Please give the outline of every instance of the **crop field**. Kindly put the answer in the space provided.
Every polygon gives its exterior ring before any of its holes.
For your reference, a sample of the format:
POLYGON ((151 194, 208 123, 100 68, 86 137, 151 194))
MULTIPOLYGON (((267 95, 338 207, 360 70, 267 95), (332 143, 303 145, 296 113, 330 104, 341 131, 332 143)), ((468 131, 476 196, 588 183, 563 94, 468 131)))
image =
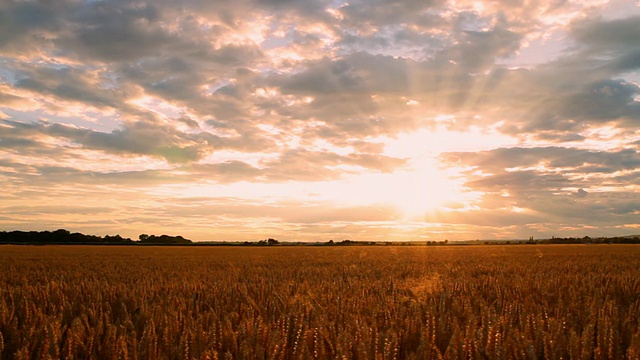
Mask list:
POLYGON ((521 246, 481 246, 403 247, 399 246, 307 247, 160 247, 72 246, 0 246, 0 359, 447 359, 638 359, 640 355, 640 246, 629 245, 521 246))

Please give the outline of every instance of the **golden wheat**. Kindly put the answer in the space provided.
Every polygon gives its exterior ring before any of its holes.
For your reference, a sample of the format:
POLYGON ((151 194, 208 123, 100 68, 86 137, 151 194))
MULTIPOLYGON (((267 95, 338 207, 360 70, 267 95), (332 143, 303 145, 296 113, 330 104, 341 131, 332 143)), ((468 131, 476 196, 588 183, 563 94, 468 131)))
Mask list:
POLYGON ((640 247, 636 246, 545 246, 429 247, 162 247, 0 246, 0 359, 443 359, 637 359, 640 353, 640 247))

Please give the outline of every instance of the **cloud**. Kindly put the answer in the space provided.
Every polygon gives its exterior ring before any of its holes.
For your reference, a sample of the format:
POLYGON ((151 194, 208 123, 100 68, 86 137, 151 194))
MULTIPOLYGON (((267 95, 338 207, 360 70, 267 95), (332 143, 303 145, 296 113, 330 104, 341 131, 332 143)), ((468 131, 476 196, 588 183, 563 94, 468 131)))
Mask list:
POLYGON ((337 222, 371 222, 392 221, 401 219, 401 215, 398 210, 391 207, 379 206, 337 207, 326 208, 328 207, 314 205, 312 206, 299 208, 294 211, 290 211, 281 218, 288 223, 303 224, 315 224, 337 222))
POLYGON ((166 44, 177 40, 171 34, 163 30, 160 15, 157 9, 149 3, 139 3, 135 4, 119 1, 113 2, 93 2, 77 8, 72 20, 76 30, 62 36, 55 40, 62 47, 73 50, 76 54, 104 61, 122 61, 131 60, 147 56, 158 55, 157 50, 166 44))
POLYGON ((218 150, 227 149, 244 149, 240 143, 206 134, 182 132, 173 127, 156 123, 136 122, 109 133, 74 127, 68 125, 39 123, 31 124, 9 121, 3 121, 7 133, 0 141, 0 148, 50 159, 71 159, 81 151, 98 151, 115 156, 123 156, 133 158, 137 156, 149 156, 164 159, 172 166, 171 170, 141 169, 137 171, 114 170, 106 172, 94 171, 84 173, 73 166, 62 167, 36 166, 33 171, 43 177, 60 181, 78 181, 99 179, 103 182, 123 181, 133 183, 152 179, 170 182, 189 181, 195 177, 225 183, 243 181, 258 181, 277 182, 293 180, 300 181, 317 181, 341 178, 344 174, 366 171, 383 172, 387 173, 406 166, 406 160, 373 153, 354 152, 346 155, 339 155, 331 151, 290 150, 261 162, 259 167, 237 160, 215 163, 196 163, 218 150), (68 145, 51 147, 51 138, 67 140, 68 145), (185 175, 174 175, 174 170, 185 175))
MULTIPOLYGON (((123 129, 115 130, 109 133, 90 130, 57 123, 52 124, 36 123, 28 124, 10 121, 3 121, 7 127, 13 143, 25 142, 24 136, 34 136, 38 137, 49 136, 66 139, 74 144, 80 145, 87 149, 101 150, 110 153, 128 156, 135 155, 149 155, 163 158, 170 162, 186 162, 198 160, 213 151, 213 144, 209 144, 207 140, 213 137, 203 138, 199 136, 181 132, 174 127, 159 123, 152 123, 139 121, 131 124, 125 125, 123 129)), ((27 142, 34 147, 35 142, 27 142)), ((48 146, 45 144, 40 144, 43 148, 48 146)))
POLYGON ((382 155, 371 154, 353 153, 346 155, 340 155, 326 151, 312 151, 300 149, 286 151, 277 157, 261 161, 258 167, 241 161, 229 161, 221 163, 201 164, 183 168, 190 173, 197 174, 198 178, 211 179, 224 183, 240 181, 261 182, 308 181, 314 182, 339 179, 348 174, 354 174, 369 171, 386 173, 406 166, 406 160, 382 155))
POLYGON ((304 150, 287 151, 280 157, 275 160, 266 162, 264 165, 272 172, 271 176, 278 178, 297 178, 302 177, 311 180, 315 179, 320 180, 337 177, 333 174, 340 174, 349 172, 333 168, 340 165, 355 166, 374 171, 388 172, 406 165, 406 160, 379 155, 365 154, 351 154, 344 156, 329 152, 312 152, 304 150))
POLYGON ((581 188, 575 193, 575 197, 576 196, 580 198, 583 198, 587 196, 588 196, 588 192, 581 188))
POLYGON ((241 181, 250 181, 265 180, 262 177, 262 170, 242 161, 233 160, 221 163, 196 165, 184 168, 188 172, 199 179, 210 179, 222 183, 227 183, 241 181))
POLYGON ((37 65, 21 69, 17 69, 16 74, 19 79, 14 86, 18 89, 24 89, 40 95, 49 95, 59 99, 75 102, 99 108, 109 107, 116 108, 124 105, 121 97, 113 91, 103 88, 99 74, 83 69, 70 67, 66 66, 54 68, 50 67, 38 67, 37 65))
MULTIPOLYGON (((573 219, 579 219, 584 223, 604 223, 614 221, 631 222, 635 203, 639 195, 632 189, 625 189, 631 178, 639 177, 640 153, 632 149, 625 149, 617 151, 598 151, 559 147, 547 147, 545 148, 504 148, 473 153, 451 153, 443 155, 445 161, 454 162, 466 168, 464 172, 467 188, 484 193, 482 199, 476 204, 482 211, 503 212, 507 223, 514 221, 513 216, 532 222, 545 222, 568 223, 573 219)), ((447 214, 448 221, 467 221, 469 213, 447 214)))
POLYGON ((73 1, 58 1, 45 5, 39 2, 18 2, 8 1, 0 4, 0 50, 5 54, 12 54, 19 55, 35 53, 46 47, 48 42, 45 35, 48 33, 55 32, 60 29, 60 21, 64 16, 72 7, 73 1))
MULTIPOLYGON (((440 149, 478 149, 472 152, 451 151, 439 155, 451 172, 461 175, 467 189, 481 193, 476 201, 461 201, 426 220, 444 224, 442 231, 470 234, 460 226, 485 234, 517 234, 523 231, 592 223, 608 229, 631 222, 637 211, 638 151, 640 44, 638 38, 639 15, 629 14, 615 18, 598 15, 605 2, 529 1, 359 1, 340 3, 323 0, 155 1, 88 1, 66 0, 51 2, 4 1, 0 5, 0 177, 20 196, 66 207, 79 199, 65 192, 77 185, 85 197, 105 195, 90 184, 131 192, 151 208, 134 217, 139 208, 123 195, 111 206, 127 208, 115 221, 130 229, 157 216, 162 227, 177 226, 181 219, 154 194, 185 191, 196 184, 216 184, 210 198, 233 202, 242 196, 217 196, 214 191, 239 186, 306 184, 310 187, 358 175, 405 173, 421 159, 438 156, 440 149), (452 137, 407 144, 400 157, 391 155, 390 140, 426 130, 452 137), (520 145, 506 149, 480 140, 478 146, 453 135, 469 133, 501 133, 520 145), (41 197, 44 190, 62 196, 59 201, 41 197), (528 53, 541 52, 534 60, 528 53)), ((255 197, 256 205, 222 209, 214 225, 227 229, 240 227, 242 235, 257 233, 242 224, 244 210, 247 217, 278 219, 276 225, 257 220, 252 226, 288 226, 287 234, 319 235, 322 231, 346 237, 351 232, 379 238, 392 234, 421 236, 421 225, 404 224, 408 230, 397 230, 398 215, 384 206, 367 209, 357 206, 321 203, 310 206, 280 202, 276 208, 255 197)), ((202 235, 207 232, 206 206, 193 205, 193 217, 202 235)), ((19 216, 3 216, 25 225, 39 210, 27 207, 19 216)), ((55 214, 43 210, 50 224, 55 223, 55 214)))
POLYGON ((569 95, 559 100, 559 107, 555 109, 548 109, 546 111, 555 110, 555 113, 548 114, 549 118, 556 118, 571 128, 576 129, 588 122, 605 122, 617 120, 623 121, 627 125, 634 125, 640 117, 640 106, 635 98, 640 92, 640 87, 636 84, 624 81, 619 80, 605 80, 589 84, 584 87, 576 94, 569 95))
POLYGON ((612 55, 625 55, 631 52, 637 51, 640 47, 640 40, 637 35, 640 30, 640 16, 632 16, 624 18, 607 21, 600 19, 589 19, 578 22, 573 26, 572 33, 579 44, 586 48, 586 51, 599 54, 606 53, 612 55))
POLYGON ((492 174, 503 172, 507 169, 525 169, 541 165, 543 169, 553 170, 558 169, 578 171, 583 168, 590 168, 597 165, 609 173, 625 170, 633 170, 640 166, 640 153, 632 149, 625 149, 617 151, 599 151, 584 149, 560 147, 544 147, 542 148, 502 148, 472 153, 461 152, 457 153, 448 153, 443 155, 445 160, 451 162, 455 161, 465 166, 480 169, 485 173, 492 174))
MULTIPOLYGON (((401 97, 415 98, 427 118, 451 111, 498 111, 495 116, 514 118, 506 133, 533 132, 533 127, 567 131, 575 130, 573 117, 593 113, 572 114, 578 102, 594 103, 589 83, 582 84, 585 94, 560 96, 532 118, 537 120, 528 127, 527 113, 514 117, 512 104, 523 103, 523 108, 532 107, 532 100, 566 86, 566 82, 554 84, 561 76, 549 70, 535 69, 523 79, 522 72, 503 69, 495 64, 496 60, 510 57, 519 50, 527 30, 512 18, 469 10, 446 15, 445 4, 439 2, 350 4, 337 9, 343 16, 342 21, 326 15, 331 4, 320 2, 302 2, 293 7, 279 2, 240 3, 222 7, 187 1, 180 11, 168 3, 117 3, 92 2, 66 4, 49 31, 48 39, 68 65, 23 65, 15 70, 19 77, 16 87, 44 95, 99 107, 112 107, 125 114, 141 115, 145 110, 132 107, 129 100, 145 92, 201 117, 214 115, 216 120, 240 131, 245 136, 258 133, 252 126, 237 127, 262 112, 294 119, 317 119, 329 125, 322 131, 308 133, 329 138, 364 135, 369 128, 372 136, 412 130, 421 125, 402 104, 401 97), (224 11, 234 18, 244 15, 253 21, 261 14, 295 13, 295 22, 307 18, 335 30, 336 41, 327 45, 344 50, 339 56, 328 56, 323 59, 293 62, 288 65, 294 72, 271 71, 257 72, 248 80, 239 73, 248 67, 264 66, 264 53, 247 38, 234 43, 224 43, 219 40, 230 34, 242 35, 236 22, 224 22, 224 11), (291 104, 286 101, 260 101, 252 94, 260 84, 275 86, 282 94, 313 98, 309 104, 291 104), (400 49, 406 46, 426 55, 402 58, 402 54, 379 55, 369 46, 348 47, 366 38, 382 40, 381 48, 400 49), (348 30, 363 18, 380 29, 368 34, 348 30), (90 61, 100 66, 97 71, 71 61, 90 61), (414 22, 422 24, 420 29, 410 28, 406 15, 416 15, 414 22), (521 93, 512 91, 518 84, 527 84, 521 93), (423 16, 431 17, 430 22, 420 22, 423 16), (226 84, 214 90, 216 82, 226 84), (531 89, 540 95, 532 97, 531 89)), ((636 118, 632 84, 619 82, 607 85, 620 90, 614 99, 598 99, 608 107, 600 109, 600 119, 636 118)), ((589 39, 598 26, 607 28, 601 21, 576 26, 576 39, 589 39)), ((301 44, 313 34, 298 30, 290 41, 301 44)), ((594 78, 592 88, 612 79, 594 78)), ((628 32, 626 22, 610 31, 628 32)), ((41 3, 35 13, 53 10, 41 3)), ((470 122, 458 121, 457 128, 469 126, 470 122)), ((39 26, 26 20, 23 26, 39 26)), ((14 6, 5 11, 23 11, 14 6)), ((549 4, 535 3, 542 9, 549 4)), ((546 136, 550 139, 555 136, 550 131, 546 136)))
POLYGON ((427 1, 412 0, 408 1, 352 1, 339 8, 339 12, 344 16, 345 21, 349 26, 362 27, 375 27, 401 23, 427 22, 430 17, 425 11, 442 3, 441 1, 427 1))
POLYGON ((198 122, 187 116, 183 116, 177 119, 177 121, 184 124, 190 128, 199 128, 200 126, 198 122))

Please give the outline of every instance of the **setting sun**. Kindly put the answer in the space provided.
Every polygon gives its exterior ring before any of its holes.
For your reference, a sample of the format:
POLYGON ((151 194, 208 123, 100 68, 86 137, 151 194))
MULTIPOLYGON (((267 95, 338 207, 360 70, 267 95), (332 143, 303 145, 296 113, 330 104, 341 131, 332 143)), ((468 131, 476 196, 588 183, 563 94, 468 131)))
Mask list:
POLYGON ((327 193, 333 196, 335 201, 361 205, 374 204, 383 204, 392 206, 401 212, 406 220, 422 215, 426 212, 438 209, 447 203, 464 201, 463 189, 436 165, 433 159, 420 158, 409 163, 409 169, 388 174, 375 174, 355 176, 339 183, 327 193))

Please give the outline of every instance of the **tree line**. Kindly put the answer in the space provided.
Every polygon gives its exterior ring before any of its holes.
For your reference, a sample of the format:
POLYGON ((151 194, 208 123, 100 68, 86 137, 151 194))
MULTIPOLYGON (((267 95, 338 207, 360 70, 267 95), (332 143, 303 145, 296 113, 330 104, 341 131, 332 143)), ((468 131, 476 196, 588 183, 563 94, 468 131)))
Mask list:
POLYGON ((527 240, 517 240, 505 241, 491 240, 482 242, 478 240, 470 242, 440 241, 414 242, 409 241, 391 242, 356 241, 350 240, 321 242, 317 243, 293 242, 281 242, 276 239, 270 238, 258 241, 232 242, 194 242, 181 236, 157 235, 140 234, 138 239, 134 240, 118 235, 107 235, 103 237, 92 235, 87 235, 77 232, 73 233, 64 229, 59 229, 55 231, 0 231, 0 244, 31 244, 35 245, 48 244, 69 245, 73 244, 78 245, 189 245, 212 246, 216 245, 263 246, 285 245, 289 246, 304 245, 344 246, 381 245, 409 245, 418 246, 422 245, 433 246, 462 245, 480 244, 491 245, 546 244, 640 244, 640 236, 614 237, 603 237, 593 238, 586 236, 581 238, 577 237, 543 239, 535 240, 531 237, 527 240))
POLYGON ((56 244, 63 245, 67 244, 86 245, 135 245, 140 244, 145 245, 149 244, 164 245, 178 245, 191 244, 192 241, 181 236, 159 235, 161 236, 142 234, 140 235, 138 241, 118 235, 106 235, 103 237, 92 235, 88 235, 76 232, 74 233, 64 229, 59 229, 55 231, 0 231, 0 244, 32 244, 36 245, 43 244, 56 244))

